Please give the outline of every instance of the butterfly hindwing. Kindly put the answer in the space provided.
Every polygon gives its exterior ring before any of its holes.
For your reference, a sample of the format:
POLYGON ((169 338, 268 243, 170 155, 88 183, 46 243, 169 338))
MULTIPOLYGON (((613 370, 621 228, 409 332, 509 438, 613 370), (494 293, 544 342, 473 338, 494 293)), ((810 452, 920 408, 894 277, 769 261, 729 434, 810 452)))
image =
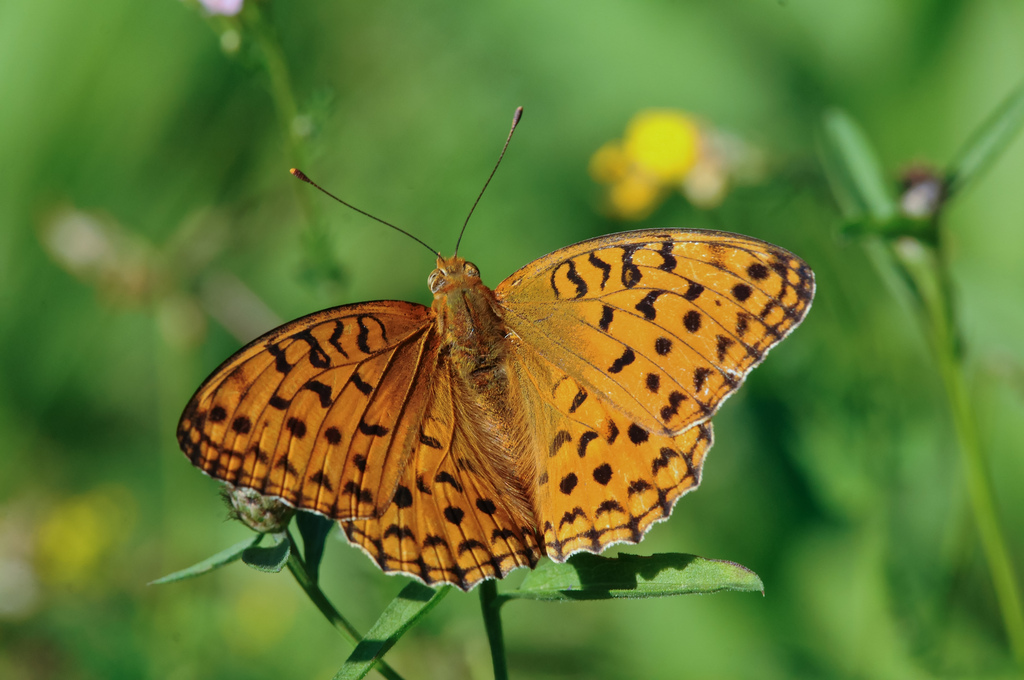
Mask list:
POLYGON ((638 543, 653 523, 669 516, 677 499, 699 484, 704 458, 712 443, 711 423, 695 426, 676 436, 652 433, 624 416, 598 393, 594 393, 528 348, 520 349, 517 364, 526 373, 527 397, 535 406, 538 449, 536 500, 541 530, 547 555, 558 562, 579 551, 598 553, 614 543, 638 543))
POLYGON ((592 239, 556 251, 524 267, 500 284, 494 292, 505 311, 504 322, 528 345, 595 393, 604 394, 612 407, 651 433, 677 434, 709 418, 774 344, 786 336, 807 314, 814 292, 813 273, 803 261, 785 250, 753 238, 721 232, 667 229, 626 232, 592 239))
POLYGON ((470 441, 458 416, 460 395, 446 363, 442 362, 437 371, 429 407, 421 424, 419 441, 397 487, 390 506, 380 518, 341 522, 342 527, 350 542, 361 547, 385 572, 402 572, 419 578, 428 584, 450 583, 466 590, 485 578, 500 578, 518 566, 534 566, 541 555, 534 530, 506 501, 508 493, 502 493, 478 456, 468 449, 470 441))
POLYGON ((388 301, 341 306, 293 321, 257 339, 225 362, 198 390, 184 412, 178 428, 179 443, 195 465, 218 479, 280 498, 294 506, 316 511, 335 518, 375 516, 389 503, 399 476, 412 450, 412 439, 425 408, 438 347, 429 308, 409 303, 388 301))

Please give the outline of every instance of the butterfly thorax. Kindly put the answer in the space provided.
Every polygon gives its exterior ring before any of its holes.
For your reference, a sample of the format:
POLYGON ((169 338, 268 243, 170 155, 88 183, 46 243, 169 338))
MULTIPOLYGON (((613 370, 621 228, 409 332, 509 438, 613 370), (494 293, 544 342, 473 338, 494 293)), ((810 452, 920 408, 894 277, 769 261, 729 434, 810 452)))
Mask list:
POLYGON ((448 364, 463 398, 455 401, 466 411, 456 416, 474 425, 465 429, 466 435, 476 437, 469 448, 479 454, 479 459, 469 463, 490 467, 507 486, 495 490, 510 499, 517 512, 525 519, 533 515, 533 493, 532 436, 519 408, 513 404, 520 392, 513 376, 508 370, 509 332, 501 316, 499 304, 492 290, 482 283, 476 266, 455 255, 451 259, 439 258, 437 267, 427 280, 435 297, 432 308, 436 316, 436 326, 441 346, 440 354, 448 364))
POLYGON ((457 374, 471 387, 483 394, 488 394, 499 388, 505 374, 506 337, 508 331, 499 314, 499 308, 493 292, 480 281, 478 268, 455 255, 452 259, 439 258, 438 266, 428 279, 435 298, 432 307, 437 317, 437 326, 442 343, 457 374))

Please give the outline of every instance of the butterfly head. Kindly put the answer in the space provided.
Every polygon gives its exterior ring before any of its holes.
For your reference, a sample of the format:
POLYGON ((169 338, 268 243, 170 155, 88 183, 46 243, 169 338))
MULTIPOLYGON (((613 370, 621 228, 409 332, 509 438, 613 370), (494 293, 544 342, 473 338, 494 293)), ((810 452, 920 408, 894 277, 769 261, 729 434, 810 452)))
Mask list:
POLYGON ((456 255, 450 258, 438 257, 437 266, 428 277, 428 285, 435 298, 447 295, 449 291, 458 288, 472 287, 479 284, 480 278, 479 269, 472 263, 456 255))

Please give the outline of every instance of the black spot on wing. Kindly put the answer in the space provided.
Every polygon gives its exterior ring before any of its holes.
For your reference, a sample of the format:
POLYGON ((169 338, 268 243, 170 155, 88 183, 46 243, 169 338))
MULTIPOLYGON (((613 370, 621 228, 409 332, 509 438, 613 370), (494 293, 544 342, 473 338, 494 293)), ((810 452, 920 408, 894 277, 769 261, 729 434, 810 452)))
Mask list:
POLYGON ((578 408, 582 405, 587 398, 588 395, 586 391, 581 388, 577 393, 573 400, 572 404, 570 405, 569 412, 570 414, 575 413, 578 408))
POLYGON ((762 280, 768 277, 768 270, 762 263, 754 263, 747 268, 747 272, 750 277, 755 280, 762 280))
POLYGON ((662 408, 660 413, 662 420, 666 422, 675 417, 678 413, 680 404, 688 398, 683 393, 676 391, 672 391, 669 396, 669 401, 668 405, 662 408))
POLYGON ((388 343, 386 332, 386 328, 380 320, 371 315, 359 315, 356 320, 359 331, 356 340, 358 349, 367 355, 373 352, 369 346, 369 334, 370 330, 367 324, 368 321, 376 324, 380 332, 383 344, 386 346, 388 343))
POLYGON ((602 272, 602 278, 600 286, 603 291, 609 278, 611 270, 611 265, 605 262, 596 256, 594 252, 590 252, 588 258, 588 262, 602 272))
POLYGON ((723 335, 719 335, 716 337, 717 345, 717 356, 719 363, 724 362, 726 356, 729 348, 731 345, 735 344, 735 340, 723 335))
POLYGON ((642 444, 648 440, 649 434, 645 429, 634 423, 630 425, 627 431, 627 434, 631 442, 636 445, 642 444))
POLYGON ((627 490, 628 495, 632 495, 646 491, 651 489, 652 487, 647 481, 640 479, 641 480, 636 480, 630 483, 627 490))
POLYGON ((384 538, 396 537, 400 538, 407 538, 415 540, 415 536, 409 527, 402 526, 392 523, 385 531, 383 535, 384 538))
POLYGON ((492 543, 498 542, 498 541, 516 537, 516 532, 511 529, 493 529, 491 536, 492 543))
POLYGON ((358 390, 365 395, 369 395, 373 390, 373 386, 364 381, 358 373, 359 372, 353 372, 350 381, 356 388, 358 390))
POLYGON ((549 457, 554 457, 558 452, 562 445, 572 441, 572 436, 567 430, 560 430, 555 435, 551 443, 549 451, 549 457))
POLYGON ((631 245, 623 247, 621 281, 623 286, 627 288, 631 288, 637 285, 640 281, 642 277, 639 267, 633 263, 632 258, 639 246, 635 245, 631 245))
POLYGON ((369 424, 362 420, 361 420, 358 426, 358 430, 363 434, 369 436, 383 436, 388 434, 389 430, 387 427, 378 424, 374 425, 369 424))
POLYGON ((650 321, 656 319, 656 310, 654 307, 654 303, 660 295, 664 294, 667 291, 661 290, 652 290, 638 303, 635 305, 635 309, 643 314, 646 320, 650 321))
POLYGON ((695 333, 700 330, 702 323, 701 313, 695 310, 690 310, 683 316, 683 322, 686 329, 691 333, 695 333))
POLYGON ((609 420, 609 433, 606 439, 608 444, 613 444, 616 440, 619 433, 619 429, 613 420, 609 420))
POLYGON ((664 271, 671 272, 674 270, 677 265, 677 261, 672 252, 673 247, 673 243, 671 240, 667 240, 662 242, 660 250, 657 252, 663 257, 663 263, 658 268, 664 271))
POLYGON ((461 524, 465 514, 462 509, 454 506, 448 506, 443 512, 445 519, 450 523, 457 526, 461 524))
POLYGON ((613 308, 607 305, 604 305, 602 311, 602 315, 599 321, 599 328, 603 331, 607 332, 610 325, 613 319, 613 308))
POLYGON ((594 517, 599 517, 603 514, 614 511, 622 513, 626 512, 624 508, 615 500, 608 500, 600 503, 594 517))
POLYGON ((431 437, 427 435, 421 431, 420 436, 420 443, 430 448, 437 449, 441 449, 442 447, 441 443, 435 438, 431 437))
POLYGON ((332 334, 328 340, 329 344, 343 356, 348 358, 348 354, 342 346, 340 340, 344 333, 344 323, 340 320, 335 320, 334 327, 332 334))
POLYGON ((435 477, 435 483, 447 483, 456 491, 461 493, 463 489, 459 483, 451 474, 446 471, 440 471, 435 477))
POLYGON ((693 381, 695 389, 698 391, 702 389, 707 378, 712 372, 710 368, 704 367, 697 367, 694 371, 693 381))
POLYGON ((681 455, 676 451, 667 447, 662 447, 660 450, 660 456, 652 460, 652 474, 656 474, 660 469, 668 467, 670 459, 681 455))
POLYGON ((304 388, 313 392, 319 397, 320 406, 323 408, 328 408, 332 402, 332 388, 328 385, 317 380, 311 380, 304 385, 304 388))
POLYGON ((580 277, 576 269, 575 262, 571 259, 563 262, 556 267, 551 272, 550 281, 550 285, 556 297, 561 297, 556 278, 563 267, 567 267, 566 277, 572 284, 576 286, 576 293, 573 297, 576 299, 582 298, 588 291, 588 287, 584 279, 580 277))
POLYGON ((300 439, 304 437, 307 431, 305 422, 300 419, 291 416, 286 423, 286 427, 296 439, 300 439))
POLYGON ((309 347, 309 352, 308 356, 311 364, 317 368, 324 369, 330 367, 330 359, 310 330, 308 328, 292 335, 291 338, 295 340, 305 342, 309 347))
POLYGON ((472 550, 477 548, 486 549, 486 546, 476 539, 466 539, 460 543, 457 549, 458 554, 461 555, 472 550))
POLYGON ((345 485, 342 491, 342 495, 352 495, 358 498, 359 501, 365 503, 373 503, 373 497, 369 490, 364 490, 354 481, 348 481, 345 485))
POLYGON ((627 347, 621 356, 615 360, 611 366, 607 369, 609 373, 616 374, 622 371, 623 368, 631 364, 635 361, 635 355, 632 349, 627 347))
POLYGON ((586 519, 586 515, 582 509, 583 508, 577 506, 571 511, 565 512, 559 523, 559 530, 561 530, 564 525, 574 523, 577 518, 581 518, 586 519))
POLYGON ((314 484, 323 486, 325 488, 329 491, 333 491, 333 486, 322 470, 319 470, 309 477, 309 481, 314 484))
POLYGON ((279 373, 286 374, 291 370, 292 365, 288 363, 285 352, 286 351, 276 344, 267 344, 267 351, 275 358, 275 368, 279 373))
POLYGON ((577 452, 580 458, 585 457, 588 445, 594 440, 598 438, 598 434, 592 431, 588 431, 581 435, 578 441, 577 452))
POLYGON ((413 502, 412 494, 409 488, 403 485, 399 485, 396 490, 393 501, 398 508, 402 509, 410 507, 413 502))
POLYGON ((746 301, 751 295, 753 290, 746 284, 740 283, 733 286, 732 291, 733 296, 740 302, 746 301))
POLYGON ((683 298, 691 302, 695 301, 704 292, 704 286, 694 281, 690 281, 687 291, 683 294, 683 298))
POLYGON ((569 281, 573 283, 577 288, 577 292, 575 298, 581 298, 586 295, 588 291, 588 287, 584 279, 580 277, 576 270, 575 264, 572 260, 568 261, 569 269, 566 275, 569 281))

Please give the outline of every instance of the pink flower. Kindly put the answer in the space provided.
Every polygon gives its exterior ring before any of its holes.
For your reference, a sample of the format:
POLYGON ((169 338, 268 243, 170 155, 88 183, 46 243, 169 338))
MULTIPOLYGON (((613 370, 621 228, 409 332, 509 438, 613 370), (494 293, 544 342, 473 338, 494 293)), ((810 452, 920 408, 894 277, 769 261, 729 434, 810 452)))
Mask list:
POLYGON ((225 15, 232 16, 237 14, 242 10, 243 0, 200 0, 200 2, 207 11, 215 15, 225 15))

